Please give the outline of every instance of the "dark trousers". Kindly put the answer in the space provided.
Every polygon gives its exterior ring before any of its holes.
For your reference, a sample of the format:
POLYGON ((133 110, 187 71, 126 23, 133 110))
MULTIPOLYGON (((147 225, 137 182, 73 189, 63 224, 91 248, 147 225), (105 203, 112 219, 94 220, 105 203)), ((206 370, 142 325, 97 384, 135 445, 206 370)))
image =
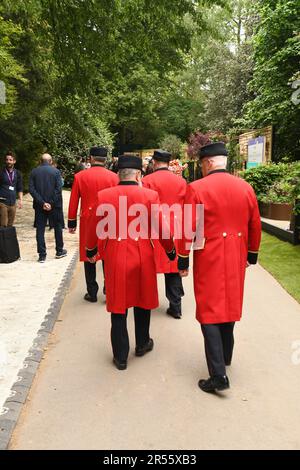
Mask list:
POLYGON ((169 300, 170 308, 174 313, 181 313, 181 299, 184 295, 183 285, 182 283, 182 279, 178 273, 165 273, 165 291, 167 299, 169 300))
MULTIPOLYGON (((37 252, 42 256, 46 256, 45 232, 46 227, 48 219, 48 215, 46 211, 42 211, 36 210, 35 213, 36 238, 37 242, 37 252)), ((63 242, 63 237, 62 224, 59 222, 54 225, 56 249, 57 254, 63 250, 64 243, 63 242)))
POLYGON ((98 284, 96 280, 96 263, 84 262, 85 277, 86 281, 87 289, 88 294, 93 298, 97 297, 98 290, 99 288, 98 284))
POLYGON ((226 376, 226 365, 230 365, 232 358, 234 343, 234 337, 233 333, 235 322, 230 323, 214 324, 202 324, 201 327, 204 337, 206 359, 210 376, 226 376))
MULTIPOLYGON (((127 310, 125 314, 111 313, 111 339, 113 355, 119 362, 126 362, 129 354, 129 339, 127 327, 127 310)), ((142 347, 150 340, 149 334, 151 310, 146 310, 138 307, 134 307, 135 336, 137 347, 142 347)))

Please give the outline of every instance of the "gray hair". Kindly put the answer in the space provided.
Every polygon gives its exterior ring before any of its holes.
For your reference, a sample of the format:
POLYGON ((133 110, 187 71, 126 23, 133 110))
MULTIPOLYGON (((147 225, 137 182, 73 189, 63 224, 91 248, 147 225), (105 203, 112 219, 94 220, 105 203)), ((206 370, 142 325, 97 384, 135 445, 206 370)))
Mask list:
POLYGON ((208 157, 208 159, 214 166, 218 167, 222 167, 226 168, 227 164, 227 157, 222 155, 223 156, 220 156, 208 157))
POLYGON ((126 180, 131 178, 133 179, 139 172, 140 174, 140 170, 129 168, 123 168, 125 169, 120 169, 118 173, 120 181, 126 180))

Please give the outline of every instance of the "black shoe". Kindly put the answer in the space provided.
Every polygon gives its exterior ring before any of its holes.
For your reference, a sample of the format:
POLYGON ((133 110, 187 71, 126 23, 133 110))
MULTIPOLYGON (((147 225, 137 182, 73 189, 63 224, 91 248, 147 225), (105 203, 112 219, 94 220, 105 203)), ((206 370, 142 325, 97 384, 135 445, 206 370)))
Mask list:
POLYGON ((142 347, 136 347, 135 350, 135 355, 140 357, 141 356, 145 355, 146 353, 151 351, 152 350, 154 346, 154 342, 152 338, 150 338, 148 342, 142 347))
POLYGON ((91 297, 90 294, 86 293, 84 297, 84 301, 85 299, 86 301, 94 303, 97 302, 97 297, 91 297))
POLYGON ((180 312, 177 312, 177 313, 171 310, 171 308, 168 308, 166 312, 169 315, 176 319, 181 319, 182 315, 180 312))
POLYGON ((227 376, 217 376, 213 377, 208 378, 210 379, 204 380, 199 380, 198 385, 202 391, 209 393, 216 391, 220 391, 225 390, 230 388, 229 380, 227 376))
POLYGON ((66 256, 67 256, 67 250, 64 249, 59 252, 57 252, 55 258, 58 259, 62 258, 66 256))
POLYGON ((123 370, 127 369, 127 362, 125 361, 126 362, 121 362, 119 361, 115 358, 113 358, 113 362, 118 370, 123 370))
POLYGON ((46 259, 46 255, 39 255, 38 262, 41 263, 45 263, 46 259))

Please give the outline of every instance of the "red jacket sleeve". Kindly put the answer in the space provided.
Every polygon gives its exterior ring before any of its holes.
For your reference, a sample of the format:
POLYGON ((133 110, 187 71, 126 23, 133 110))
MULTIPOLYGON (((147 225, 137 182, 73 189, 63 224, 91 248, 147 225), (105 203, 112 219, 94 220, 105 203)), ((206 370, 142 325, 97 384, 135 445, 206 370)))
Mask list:
POLYGON ((86 239, 86 255, 88 258, 92 258, 94 256, 98 253, 98 240, 97 233, 96 228, 97 230, 97 225, 101 217, 96 215, 98 205, 98 201, 93 207, 91 211, 90 212, 87 222, 86 239))
POLYGON ((261 220, 257 200, 254 192, 251 187, 251 193, 252 210, 248 226, 248 262, 251 264, 256 264, 257 262, 261 238, 261 220))
POLYGON ((192 186, 188 184, 187 188, 183 206, 182 229, 182 236, 178 243, 178 270, 187 269, 189 266, 189 256, 194 237, 195 236, 192 235, 196 233, 197 221, 197 199, 196 194, 192 186))
POLYGON ((69 203, 68 216, 68 228, 76 228, 77 224, 77 215, 80 196, 79 184, 78 183, 77 175, 76 174, 74 180, 73 184, 69 203))

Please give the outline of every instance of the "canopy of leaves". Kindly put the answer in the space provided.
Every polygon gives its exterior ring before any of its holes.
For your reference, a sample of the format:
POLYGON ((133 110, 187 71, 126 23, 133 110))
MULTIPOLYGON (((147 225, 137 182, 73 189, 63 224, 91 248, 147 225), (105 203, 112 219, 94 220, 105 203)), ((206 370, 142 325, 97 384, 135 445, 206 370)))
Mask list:
POLYGON ((300 75, 300 2, 296 0, 260 0, 258 3, 260 20, 254 40, 254 59, 255 63, 254 74, 251 84, 251 90, 255 94, 255 98, 247 104, 244 124, 253 127, 259 127, 270 124, 275 126, 275 158, 279 159, 285 156, 291 156, 291 158, 300 158, 300 142, 299 138, 300 116, 300 106, 292 103, 292 84, 300 75))
MULTIPOLYGON (((186 55, 189 51, 194 33, 186 19, 188 16, 198 28, 204 24, 203 11, 215 4, 224 4, 224 0, 173 0, 170 8, 170 0, 96 0, 89 2, 78 0, 33 0, 21 1, 3 0, 3 16, 0 25, 5 24, 4 49, 7 59, 11 61, 11 76, 16 82, 10 96, 15 108, 6 106, 0 117, 0 152, 4 153, 7 147, 13 147, 24 171, 32 166, 39 152, 45 149, 59 154, 66 150, 76 153, 95 139, 95 129, 100 129, 101 135, 97 134, 97 141, 109 140, 110 146, 115 133, 117 144, 134 142, 155 139, 162 134, 156 113, 172 87, 171 75, 184 68, 186 55), (17 32, 22 32, 22 38, 17 37, 17 32)), ((186 124, 180 123, 182 134, 187 134, 186 124)))
POLYGON ((14 58, 13 51, 13 43, 21 37, 22 32, 21 28, 15 25, 10 21, 5 21, 1 15, 2 9, 0 6, 0 81, 2 82, 3 98, 4 103, 0 106, 0 118, 6 118, 12 114, 16 103, 17 93, 15 83, 20 82, 26 83, 24 76, 24 69, 21 64, 14 58))
POLYGON ((34 165, 40 152, 47 150, 59 159, 70 160, 85 153, 90 145, 103 143, 120 151, 126 147, 157 147, 165 135, 172 135, 184 142, 193 134, 188 154, 195 158, 198 136, 213 131, 233 135, 232 127, 238 127, 237 131, 272 124, 275 128, 275 155, 277 159, 287 156, 292 159, 300 157, 299 129, 300 119, 300 107, 291 102, 292 82, 299 77, 300 38, 299 34, 300 0, 124 0, 2 0, 0 10, 0 80, 6 83, 7 103, 0 106, 0 154, 4 154, 9 148, 16 151, 20 167, 26 172, 34 165))
POLYGON ((162 140, 159 145, 162 149, 166 150, 171 153, 173 159, 174 158, 179 158, 182 156, 183 144, 181 140, 175 135, 169 134, 171 135, 166 135, 162 140))

